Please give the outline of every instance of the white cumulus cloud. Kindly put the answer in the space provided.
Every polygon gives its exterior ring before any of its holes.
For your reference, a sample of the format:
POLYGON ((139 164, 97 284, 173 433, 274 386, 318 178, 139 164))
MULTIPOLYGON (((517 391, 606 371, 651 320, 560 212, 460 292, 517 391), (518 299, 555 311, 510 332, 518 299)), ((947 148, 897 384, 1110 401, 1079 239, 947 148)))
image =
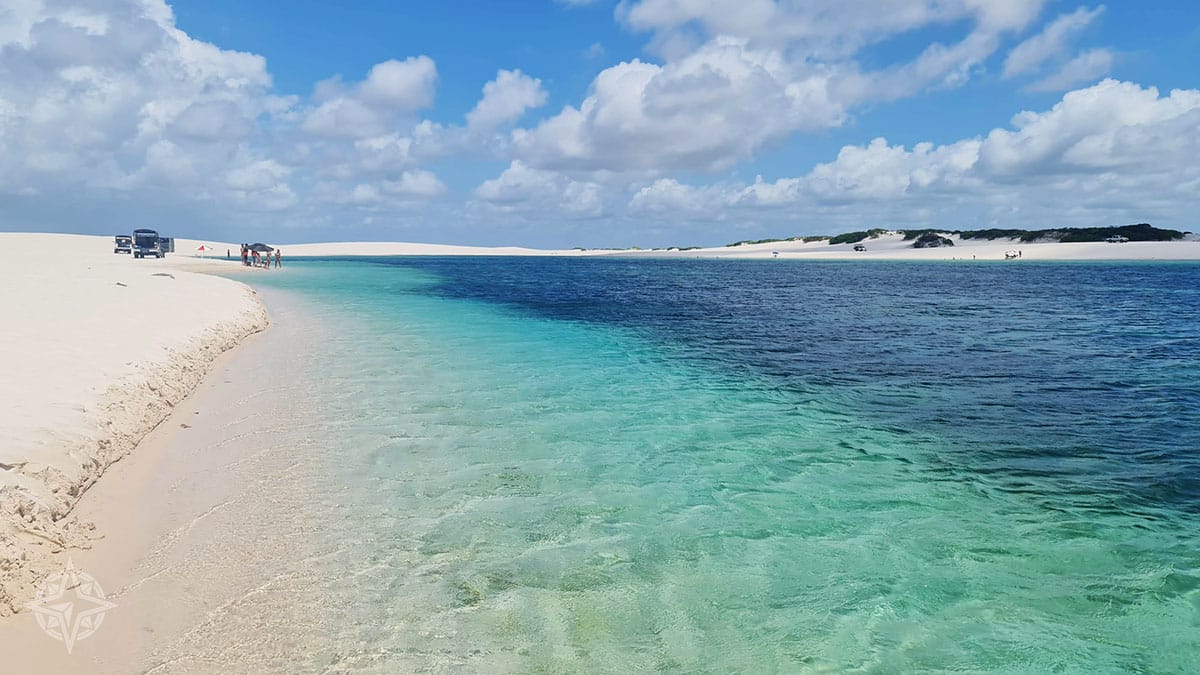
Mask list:
POLYGON ((661 64, 637 59, 608 67, 596 76, 586 98, 531 127, 513 133, 514 155, 531 166, 559 170, 662 174, 674 171, 719 171, 752 157, 790 135, 840 126, 862 105, 909 97, 926 89, 956 87, 967 81, 1001 45, 1006 35, 1024 30, 1036 19, 1046 0, 819 0, 803 2, 784 0, 636 0, 618 5, 618 17, 631 29, 650 32, 653 49, 663 57, 661 64), (897 35, 929 26, 946 26, 963 33, 956 42, 928 44, 916 57, 873 70, 863 68, 856 58, 862 49, 897 35))
POLYGON ((424 55, 400 61, 393 59, 382 62, 373 66, 366 79, 361 85, 358 93, 365 102, 405 111, 412 111, 432 105, 437 77, 436 67, 432 59, 424 55))
POLYGON ((867 144, 844 146, 832 162, 819 164, 802 176, 765 181, 760 177, 751 185, 690 186, 664 178, 642 187, 628 204, 632 212, 686 221, 695 212, 736 213, 740 219, 803 228, 799 233, 829 232, 866 223, 891 227, 938 226, 947 228, 1088 225, 1149 221, 1187 229, 1192 224, 1194 191, 1200 184, 1200 169, 1191 158, 1200 154, 1200 90, 1175 90, 1166 95, 1154 88, 1110 80, 1070 93, 1048 111, 1019 113, 1010 127, 943 145, 920 143, 910 149, 878 138, 867 144), (820 221, 795 221, 797 212, 820 221))
POLYGON ((799 129, 817 129, 838 124, 845 112, 828 98, 827 79, 822 73, 799 73, 775 51, 750 49, 743 40, 717 39, 681 60, 661 66, 636 60, 610 67, 598 75, 587 98, 577 107, 570 106, 531 129, 519 129, 512 135, 516 154, 532 166, 559 169, 635 171, 674 169, 719 168, 749 157, 765 145, 799 129))
POLYGON ((271 94, 271 78, 261 56, 228 50, 193 39, 175 27, 171 10, 160 1, 83 3, 63 5, 36 2, 8 4, 0 33, 0 149, 0 192, 52 194, 65 191, 130 191, 148 182, 158 185, 191 177, 198 183, 189 193, 219 198, 228 187, 219 178, 228 170, 228 160, 256 126, 256 118, 287 108, 289 100, 271 94))
POLYGON ((1044 174, 1097 173, 1120 167, 1158 174, 1193 170, 1182 159, 1200 148, 1200 90, 1174 90, 1164 98, 1155 87, 1142 87, 1134 83, 1105 80, 1097 85, 1068 93, 1051 110, 1043 112, 1023 112, 1013 118, 1014 130, 996 129, 989 133, 981 149, 981 161, 989 173, 999 176, 1020 176, 1035 181, 1044 174))
POLYGON ((514 122, 530 109, 539 107, 544 104, 548 96, 538 79, 529 77, 518 70, 500 70, 495 80, 484 85, 482 97, 471 112, 467 113, 467 124, 469 129, 477 131, 485 131, 514 122))
MULTIPOLYGON (((1050 109, 1021 112, 1009 124, 952 142, 892 144, 876 129, 855 130, 856 113, 928 90, 954 88, 989 70, 1025 90, 1066 91, 1104 77, 1120 54, 1102 45, 1079 45, 1104 8, 1091 6, 1040 19, 1046 0, 627 0, 617 4, 616 21, 647 40, 647 56, 603 65, 603 49, 594 49, 588 91, 544 113, 558 75, 495 66, 472 108, 434 110, 440 74, 431 56, 400 54, 359 73, 320 81, 308 97, 279 96, 264 58, 198 40, 181 31, 163 0, 8 0, 0 5, 0 199, 21 209, 7 214, 12 227, 69 227, 70 209, 119 212, 129 222, 154 213, 195 225, 194 234, 212 226, 280 228, 304 223, 371 228, 419 226, 454 221, 468 240, 471 227, 494 227, 496 240, 511 240, 501 229, 517 222, 536 241, 554 242, 556 228, 601 223, 591 235, 623 244, 647 232, 716 233, 734 228, 796 234, 878 225, 1017 225, 1013 218, 1067 224, 1145 220, 1187 227, 1200 181, 1200 91, 1163 92, 1133 83, 1109 80, 1067 93, 1050 109), (772 177, 741 178, 764 170, 750 163, 799 136, 836 127, 860 139, 819 163, 805 163, 772 177), (926 29, 944 37, 888 64, 870 47, 926 29), (507 167, 469 192, 458 166, 480 161, 507 167)), ((90 221, 78 227, 108 232, 114 225, 90 221)), ((590 39, 567 51, 576 62, 590 39)))
POLYGON ((345 89, 337 79, 318 84, 317 97, 324 100, 307 114, 302 125, 304 130, 314 135, 331 137, 364 138, 385 134, 398 128, 418 110, 427 107, 432 103, 437 79, 436 65, 428 56, 409 57, 404 61, 389 60, 373 66, 364 81, 345 89))
POLYGON ((553 214, 571 217, 595 217, 603 214, 602 186, 595 182, 575 180, 558 172, 533 168, 519 161, 515 161, 496 178, 485 181, 474 190, 474 198, 498 211, 536 213, 547 215, 553 214))

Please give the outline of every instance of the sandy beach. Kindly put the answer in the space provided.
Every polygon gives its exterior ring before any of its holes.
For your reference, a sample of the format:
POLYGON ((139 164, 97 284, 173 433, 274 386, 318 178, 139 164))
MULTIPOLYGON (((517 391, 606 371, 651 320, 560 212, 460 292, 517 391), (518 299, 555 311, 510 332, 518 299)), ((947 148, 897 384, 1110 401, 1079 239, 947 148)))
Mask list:
POLYGON ((226 279, 183 271, 169 259, 145 262, 113 254, 111 238, 89 236, 0 234, 0 271, 6 291, 0 299, 0 314, 8 318, 0 343, 0 482, 0 615, 11 614, 32 596, 34 583, 58 563, 63 549, 87 545, 98 533, 71 512, 78 498, 115 462, 125 456, 197 386, 217 356, 268 325, 265 311, 252 289, 226 279))
POLYGON ((321 467, 299 461, 311 432, 306 425, 308 391, 303 388, 305 345, 320 344, 321 336, 296 332, 306 325, 292 319, 291 307, 276 296, 271 305, 271 330, 252 335, 208 364, 208 377, 127 455, 82 494, 70 515, 89 523, 88 539, 54 555, 38 555, 39 568, 54 572, 69 563, 96 580, 113 606, 93 638, 78 640, 69 654, 62 642, 47 637, 28 609, 0 621, 0 646, 14 672, 96 673, 157 672, 281 672, 297 666, 299 655, 315 642, 315 623, 327 620, 318 604, 302 592, 320 572, 307 549, 313 525, 306 519, 324 498, 305 489, 308 473, 321 467), (265 633, 290 639, 268 647, 254 642, 265 633))

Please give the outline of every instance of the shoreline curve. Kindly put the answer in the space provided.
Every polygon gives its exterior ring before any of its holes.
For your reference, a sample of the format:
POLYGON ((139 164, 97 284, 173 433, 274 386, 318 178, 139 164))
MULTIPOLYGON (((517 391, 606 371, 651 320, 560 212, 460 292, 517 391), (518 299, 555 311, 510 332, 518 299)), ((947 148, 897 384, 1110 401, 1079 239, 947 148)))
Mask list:
POLYGON ((36 581, 60 565, 59 555, 70 548, 86 548, 102 534, 73 513, 80 497, 116 462, 126 456, 205 380, 216 358, 269 326, 267 311, 254 289, 238 281, 181 269, 168 258, 151 265, 112 254, 105 238, 64 235, 0 234, 0 277, 11 291, 0 298, 0 314, 14 319, 15 328, 0 338, 0 381, 0 438, 0 617, 22 612, 24 603, 34 596, 36 581))

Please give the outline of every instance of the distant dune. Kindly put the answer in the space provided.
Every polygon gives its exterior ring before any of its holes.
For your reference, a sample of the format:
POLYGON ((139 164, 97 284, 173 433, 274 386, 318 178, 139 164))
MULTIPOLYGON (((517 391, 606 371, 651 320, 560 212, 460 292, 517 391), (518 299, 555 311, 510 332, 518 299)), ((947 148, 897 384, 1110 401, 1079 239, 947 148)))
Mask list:
POLYGON ((947 232, 937 233, 953 245, 914 249, 915 240, 906 238, 901 233, 893 232, 853 243, 831 244, 827 241, 785 241, 685 250, 669 250, 621 252, 625 255, 663 257, 831 260, 967 260, 1007 260, 1006 255, 1017 254, 1016 260, 1098 261, 1105 260, 1200 260, 1200 239, 1194 235, 1175 241, 1131 242, 1121 243, 1093 242, 1068 243, 1052 242, 1023 242, 1017 239, 963 239, 960 235, 947 232), (865 250, 855 251, 858 244, 865 250))
MULTIPOLYGON (((1133 241, 1124 243, 1090 242, 1021 241, 1017 238, 967 239, 956 233, 931 231, 951 245, 914 249, 915 238, 907 240, 901 232, 889 232, 857 241, 833 244, 828 239, 774 241, 717 247, 646 249, 540 249, 521 247, 482 247, 399 242, 346 242, 291 244, 276 244, 282 251, 284 260, 297 257, 359 256, 559 256, 578 257, 611 256, 685 258, 765 258, 827 260, 1005 260, 1008 252, 1020 252, 1020 260, 1200 260, 1200 236, 1190 234, 1177 241, 1133 241), (856 252, 856 244, 865 249, 856 252)), ((206 257, 223 259, 226 249, 237 259, 239 245, 219 242, 177 239, 175 256, 201 256, 196 250, 202 243, 219 254, 206 253, 206 257)))

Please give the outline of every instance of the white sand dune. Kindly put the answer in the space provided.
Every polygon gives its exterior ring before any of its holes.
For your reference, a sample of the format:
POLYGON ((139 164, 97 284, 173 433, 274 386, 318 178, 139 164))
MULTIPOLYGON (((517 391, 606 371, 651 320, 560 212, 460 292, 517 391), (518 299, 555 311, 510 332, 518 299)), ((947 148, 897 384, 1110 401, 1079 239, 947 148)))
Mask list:
MULTIPOLYGON (((468 246, 399 242, 342 242, 283 244, 275 242, 263 242, 279 248, 285 260, 292 257, 381 256, 535 256, 571 254, 577 255, 582 252, 576 250, 569 251, 547 250, 511 246, 499 247, 468 246)), ((238 261, 240 254, 240 244, 207 240, 185 239, 175 239, 175 256, 214 261, 225 261, 227 251, 231 259, 238 261), (197 251, 201 245, 210 250, 197 251)))
MULTIPOLYGON (((1021 251, 1021 260, 1087 261, 1091 260, 1200 260, 1200 237, 1193 235, 1182 241, 1167 242, 1091 243, 1024 243, 1014 240, 964 240, 957 235, 945 234, 955 244, 948 247, 916 249, 899 234, 888 234, 862 241, 867 251, 853 251, 853 244, 830 245, 827 241, 805 242, 785 241, 737 246, 707 247, 687 250, 671 249, 648 250, 630 249, 539 249, 516 247, 482 247, 393 242, 349 242, 290 244, 278 244, 285 259, 297 257, 350 256, 484 256, 618 256, 684 258, 795 259, 828 260, 1004 260, 1007 251, 1021 251)), ((194 250, 202 241, 177 240, 177 253, 194 250)), ((235 258, 239 255, 237 245, 210 244, 223 256, 225 250, 231 249, 235 258)))
POLYGON ((31 594, 31 582, 47 571, 41 568, 50 554, 69 545, 85 544, 91 534, 69 514, 79 496, 109 465, 126 454, 200 383, 214 357, 267 325, 266 311, 250 288, 227 279, 180 270, 179 260, 135 260, 129 255, 114 255, 112 238, 66 235, 0 233, 0 312, 6 327, 0 334, 0 616, 8 613, 31 594))

